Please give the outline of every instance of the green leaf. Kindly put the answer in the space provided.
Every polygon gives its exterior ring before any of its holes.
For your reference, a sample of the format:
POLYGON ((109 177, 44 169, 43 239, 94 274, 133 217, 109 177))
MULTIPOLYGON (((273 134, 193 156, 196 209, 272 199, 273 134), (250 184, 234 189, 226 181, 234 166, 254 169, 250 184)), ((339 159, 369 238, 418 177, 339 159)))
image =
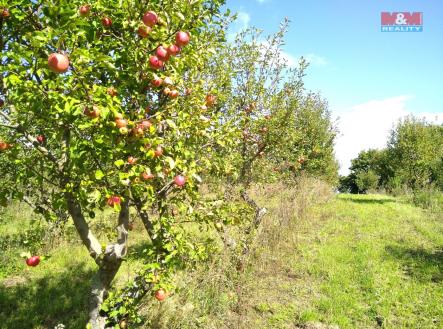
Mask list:
POLYGON ((101 171, 103 170, 96 170, 95 174, 95 178, 98 180, 100 180, 105 176, 103 172, 101 171))

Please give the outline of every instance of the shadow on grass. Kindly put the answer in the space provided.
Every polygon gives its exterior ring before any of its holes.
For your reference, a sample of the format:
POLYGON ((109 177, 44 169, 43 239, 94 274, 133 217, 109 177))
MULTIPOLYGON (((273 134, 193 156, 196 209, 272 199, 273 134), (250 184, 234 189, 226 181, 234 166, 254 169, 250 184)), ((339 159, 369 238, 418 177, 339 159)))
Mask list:
POLYGON ((394 199, 381 199, 376 196, 372 197, 368 195, 364 198, 356 198, 355 195, 353 196, 341 196, 340 199, 343 200, 361 204, 372 204, 376 205, 378 204, 395 203, 399 202, 398 200, 394 199))
POLYGON ((8 329, 17 328, 23 329, 42 328, 54 328, 55 325, 62 323, 69 329, 84 328, 87 320, 88 298, 90 290, 90 285, 94 272, 86 268, 85 263, 79 263, 74 266, 67 268, 64 272, 60 273, 49 274, 41 278, 31 280, 15 286, 7 287, 0 285, 0 328, 8 329))
POLYGON ((423 282, 429 281, 434 282, 443 282, 443 250, 436 250, 432 252, 421 248, 415 249, 398 246, 387 246, 385 249, 391 256, 401 261, 406 274, 414 278, 423 282))

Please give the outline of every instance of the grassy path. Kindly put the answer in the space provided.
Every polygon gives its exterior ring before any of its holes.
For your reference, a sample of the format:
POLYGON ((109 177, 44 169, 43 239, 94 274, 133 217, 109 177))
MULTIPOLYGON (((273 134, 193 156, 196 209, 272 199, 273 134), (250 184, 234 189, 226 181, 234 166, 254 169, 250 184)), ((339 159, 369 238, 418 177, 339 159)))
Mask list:
POLYGON ((239 328, 298 328, 309 322, 337 325, 342 328, 443 328, 443 218, 426 214, 423 210, 388 197, 375 195, 361 196, 341 195, 326 205, 317 206, 301 223, 296 223, 292 231, 282 235, 278 243, 272 249, 265 245, 257 253, 257 265, 243 288, 247 302, 239 328))

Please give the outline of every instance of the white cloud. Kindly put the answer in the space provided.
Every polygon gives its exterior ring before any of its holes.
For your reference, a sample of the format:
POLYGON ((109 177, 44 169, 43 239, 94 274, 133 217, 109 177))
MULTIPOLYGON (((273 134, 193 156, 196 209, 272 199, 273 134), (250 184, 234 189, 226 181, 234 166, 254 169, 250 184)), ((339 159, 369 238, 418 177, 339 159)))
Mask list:
POLYGON ((241 11, 240 10, 237 14, 237 20, 240 24, 240 26, 239 30, 243 30, 248 28, 250 20, 251 20, 250 16, 247 12, 241 11))
POLYGON ((298 63, 299 59, 292 55, 286 52, 282 51, 281 50, 280 55, 287 63, 289 67, 296 67, 298 63))
POLYGON ((324 57, 311 53, 307 54, 302 56, 312 65, 315 66, 325 66, 329 63, 327 61, 324 57))
MULTIPOLYGON (((339 125, 340 135, 337 139, 335 149, 337 158, 340 164, 340 174, 344 175, 348 174, 351 160, 357 156, 360 151, 372 148, 385 148, 389 134, 393 126, 399 119, 412 113, 406 109, 406 102, 413 97, 405 95, 382 100, 373 100, 366 103, 354 106, 350 110, 339 113, 339 125)), ((443 122, 443 113, 413 113, 416 116, 425 118, 430 121, 443 122)))

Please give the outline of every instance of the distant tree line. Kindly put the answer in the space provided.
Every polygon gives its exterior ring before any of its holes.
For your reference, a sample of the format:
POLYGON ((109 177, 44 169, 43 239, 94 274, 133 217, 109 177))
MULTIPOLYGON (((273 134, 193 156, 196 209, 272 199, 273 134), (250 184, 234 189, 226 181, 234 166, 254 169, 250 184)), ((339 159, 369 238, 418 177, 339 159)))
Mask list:
POLYGON ((391 192, 400 189, 418 190, 426 188, 432 188, 443 191, 443 125, 435 124, 413 116, 409 116, 400 120, 392 130, 386 148, 380 150, 374 149, 360 152, 357 158, 352 160, 349 175, 340 178, 339 190, 342 192, 365 193, 370 190, 378 190, 383 189, 391 192))

